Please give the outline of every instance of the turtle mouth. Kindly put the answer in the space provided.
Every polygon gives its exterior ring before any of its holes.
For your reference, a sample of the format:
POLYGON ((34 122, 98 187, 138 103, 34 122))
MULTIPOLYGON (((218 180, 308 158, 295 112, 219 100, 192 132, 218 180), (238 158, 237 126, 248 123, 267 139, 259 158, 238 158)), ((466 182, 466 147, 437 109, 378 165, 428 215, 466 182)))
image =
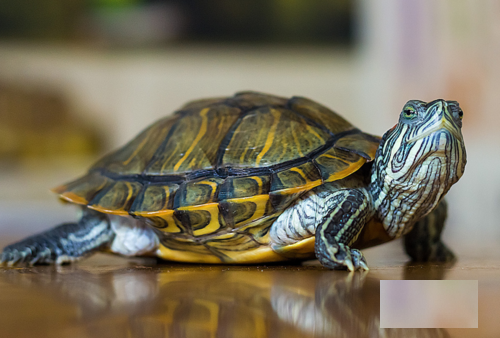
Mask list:
POLYGON ((432 134, 440 132, 447 132, 451 134, 458 142, 462 142, 463 137, 459 129, 456 127, 449 121, 443 118, 441 121, 424 132, 408 140, 407 139, 407 143, 413 143, 429 136, 432 134))

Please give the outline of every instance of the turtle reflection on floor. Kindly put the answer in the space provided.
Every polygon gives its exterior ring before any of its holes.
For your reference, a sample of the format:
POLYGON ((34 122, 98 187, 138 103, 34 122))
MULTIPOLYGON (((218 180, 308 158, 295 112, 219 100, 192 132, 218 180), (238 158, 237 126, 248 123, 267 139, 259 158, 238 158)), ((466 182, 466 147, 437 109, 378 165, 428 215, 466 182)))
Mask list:
MULTIPOLYGON (((275 338, 300 336, 305 337, 417 337, 440 338, 449 336, 445 329, 379 329, 380 293, 379 279, 369 277, 364 273, 354 274, 326 271, 321 269, 289 266, 269 268, 236 268, 218 267, 214 268, 179 265, 169 266, 138 266, 134 267, 117 267, 110 266, 75 268, 62 268, 57 272, 48 267, 38 267, 31 269, 7 270, 0 275, 0 284, 8 282, 25 291, 36 291, 38 297, 26 297, 16 299, 19 306, 10 310, 10 316, 21 316, 27 321, 31 321, 33 316, 52 318, 64 308, 66 314, 62 320, 51 319, 51 326, 47 328, 54 336, 89 337, 116 336, 125 337, 271 337, 275 338), (33 304, 34 299, 45 302, 43 314, 25 309, 33 304)), ((24 329, 8 322, 8 327, 3 327, 3 331, 19 333, 24 329)))
MULTIPOLYGON (((188 104, 174 114, 153 124, 126 145, 97 162, 85 176, 55 189, 61 198, 83 206, 80 222, 63 225, 6 247, 1 260, 9 265, 71 262, 100 249, 124 255, 155 255, 166 260, 186 262, 238 264, 317 258, 325 267, 333 269, 367 270, 367 265, 360 249, 383 243, 408 234, 405 242, 408 254, 416 261, 450 261, 454 256, 439 238, 447 215, 443 197, 464 172, 466 156, 461 130, 463 113, 456 101, 436 100, 428 103, 412 99, 404 107, 397 125, 380 138, 362 132, 337 114, 313 101, 299 97, 289 99, 253 92, 243 92, 232 97, 200 100, 188 104)), ((377 114, 376 106, 368 114, 377 114)))

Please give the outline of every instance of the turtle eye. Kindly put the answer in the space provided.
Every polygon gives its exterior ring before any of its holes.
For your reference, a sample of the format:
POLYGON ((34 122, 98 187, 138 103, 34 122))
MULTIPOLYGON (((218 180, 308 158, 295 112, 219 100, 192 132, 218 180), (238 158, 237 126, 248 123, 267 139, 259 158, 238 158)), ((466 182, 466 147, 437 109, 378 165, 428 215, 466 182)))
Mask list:
POLYGON ((461 121, 463 118, 463 113, 462 109, 459 109, 458 115, 461 121))
POLYGON ((411 108, 408 107, 403 110, 403 114, 404 118, 409 119, 409 120, 414 119, 417 115, 416 111, 412 108, 411 108))

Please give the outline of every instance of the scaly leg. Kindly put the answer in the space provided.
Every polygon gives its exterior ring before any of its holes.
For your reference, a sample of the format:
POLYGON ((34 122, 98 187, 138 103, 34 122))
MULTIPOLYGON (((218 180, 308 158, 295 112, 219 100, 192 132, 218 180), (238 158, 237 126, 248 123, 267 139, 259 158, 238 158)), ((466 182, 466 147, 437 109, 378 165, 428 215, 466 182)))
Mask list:
POLYGON ((322 220, 318 225, 316 232, 315 251, 316 256, 322 265, 331 269, 347 269, 351 271, 359 269, 368 270, 365 258, 359 250, 349 248, 349 245, 353 243, 361 231, 367 219, 370 208, 370 200, 363 192, 358 189, 346 189, 335 192, 335 199, 337 200, 332 209, 322 220))
POLYGON ((114 238, 114 233, 111 228, 108 218, 103 214, 87 209, 85 209, 81 219, 76 223, 66 223, 34 236, 29 237, 19 242, 10 245, 4 248, 1 257, 1 264, 5 263, 10 266, 26 263, 30 265, 39 264, 61 264, 74 261, 85 256, 107 244, 114 238))
POLYGON ((447 215, 447 203, 443 199, 434 210, 415 224, 410 232, 404 236, 404 242, 405 250, 412 260, 418 262, 450 262, 456 260, 454 255, 441 240, 441 236, 447 215))

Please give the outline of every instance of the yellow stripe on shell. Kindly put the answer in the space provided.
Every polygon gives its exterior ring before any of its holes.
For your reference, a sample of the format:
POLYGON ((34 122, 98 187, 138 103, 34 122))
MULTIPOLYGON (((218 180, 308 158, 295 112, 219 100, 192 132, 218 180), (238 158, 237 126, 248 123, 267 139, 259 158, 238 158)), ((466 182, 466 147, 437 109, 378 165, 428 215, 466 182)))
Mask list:
POLYGON ((162 217, 166 216, 173 215, 174 211, 175 210, 168 209, 164 209, 166 210, 152 211, 146 211, 134 212, 135 217, 136 216, 148 218, 151 217, 162 217))
POLYGON ((255 165, 258 166, 260 163, 264 155, 268 152, 271 147, 273 143, 277 127, 282 113, 274 109, 271 109, 270 111, 274 119, 273 123, 269 131, 263 150, 257 156, 255 165))
POLYGON ((130 182, 125 181, 125 184, 128 190, 128 194, 125 201, 125 204, 127 204, 127 203, 132 197, 133 193, 133 189, 131 184, 130 183, 130 182))
POLYGON ((296 167, 292 168, 291 167, 290 171, 293 171, 298 173, 304 180, 308 181, 307 177, 306 176, 303 171, 303 170, 300 169, 296 167))
POLYGON ((123 209, 110 209, 102 207, 98 205, 89 205, 88 208, 102 213, 111 214, 121 216, 127 216, 129 215, 128 211, 126 211, 123 209))
POLYGON ((78 195, 71 192, 65 192, 61 194, 59 194, 61 198, 72 203, 84 205, 88 204, 88 201, 84 198, 78 195))
MULTIPOLYGON (((332 182, 346 177, 353 173, 363 166, 366 162, 366 159, 362 157, 357 161, 352 163, 347 163, 350 165, 346 168, 329 176, 325 181, 326 182, 332 182)), ((331 155, 323 155, 325 156, 332 157, 331 155)))
POLYGON ((321 141, 324 142, 324 139, 315 131, 313 127, 308 124, 306 124, 306 127, 308 131, 321 141))
POLYGON ((245 158, 246 154, 250 148, 251 147, 245 147, 244 151, 243 151, 241 156, 240 157, 240 163, 244 163, 245 158))
MULTIPOLYGON (((177 171, 182 164, 188 157, 207 131, 208 120, 207 116, 206 116, 210 109, 211 108, 204 108, 200 113, 201 118, 202 116, 202 121, 199 132, 193 142, 184 155, 177 163, 174 167, 174 171, 177 171)), ((163 170, 165 168, 162 168, 162 172, 163 170)))
POLYGON ((300 156, 303 157, 304 155, 301 149, 300 142, 296 133, 295 130, 292 129, 291 131, 293 139, 294 139, 295 144, 297 148, 297 150, 300 156))
POLYGON ((262 195, 263 186, 263 182, 261 178, 257 176, 250 177, 253 179, 257 182, 259 188, 258 191, 259 196, 261 193, 262 195))
POLYGON ((283 189, 275 191, 272 192, 274 193, 278 193, 283 195, 287 195, 297 193, 303 192, 304 191, 308 191, 322 184, 323 183, 321 179, 315 181, 311 181, 304 185, 297 187, 283 189))
POLYGON ((204 185, 208 185, 212 188, 211 189, 210 199, 208 200, 212 201, 218 185, 217 183, 209 180, 203 180, 205 181, 196 182, 196 185, 202 184, 204 185))

